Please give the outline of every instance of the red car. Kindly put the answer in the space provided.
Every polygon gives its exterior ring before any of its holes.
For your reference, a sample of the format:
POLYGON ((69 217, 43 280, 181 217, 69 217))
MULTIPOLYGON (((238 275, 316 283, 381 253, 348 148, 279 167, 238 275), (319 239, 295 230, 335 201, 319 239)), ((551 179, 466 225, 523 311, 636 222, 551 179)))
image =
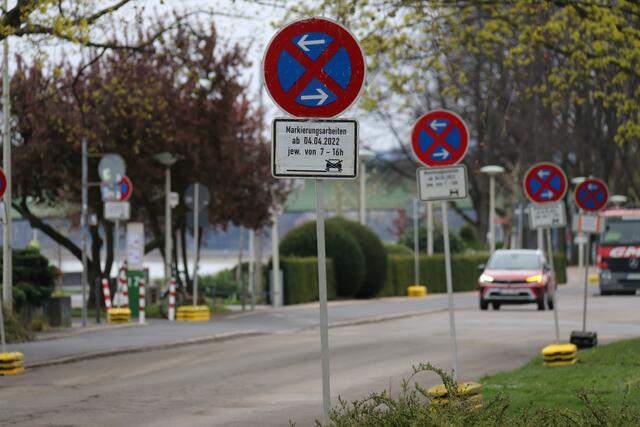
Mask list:
POLYGON ((542 251, 538 250, 497 250, 491 257, 486 265, 478 266, 482 271, 478 281, 480 293, 480 310, 487 310, 490 303, 494 310, 498 310, 502 304, 517 304, 536 303, 539 310, 545 310, 545 304, 549 309, 553 309, 553 296, 550 292, 558 286, 542 251))

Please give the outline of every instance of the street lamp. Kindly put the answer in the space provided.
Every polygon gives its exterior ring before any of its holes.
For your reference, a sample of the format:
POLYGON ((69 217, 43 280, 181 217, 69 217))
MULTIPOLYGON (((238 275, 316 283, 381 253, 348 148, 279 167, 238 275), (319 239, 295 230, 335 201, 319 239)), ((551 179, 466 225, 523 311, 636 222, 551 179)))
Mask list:
POLYGON ((359 221, 361 225, 366 225, 366 162, 375 157, 375 152, 366 148, 359 148, 359 156, 361 164, 360 184, 359 193, 360 202, 359 207, 360 208, 359 215, 359 221))
POLYGON ((171 226, 172 222, 171 217, 171 204, 170 200, 171 188, 171 168, 178 160, 179 158, 168 152, 162 152, 153 156, 154 160, 165 166, 165 283, 169 282, 171 274, 171 261, 172 245, 171 226))
POLYGON ((490 228, 489 232, 490 244, 490 252, 493 254, 495 251, 496 245, 495 240, 495 176, 504 172, 505 169, 503 167, 496 165, 488 165, 481 168, 480 171, 485 174, 489 175, 490 181, 490 197, 489 220, 489 224, 490 228))

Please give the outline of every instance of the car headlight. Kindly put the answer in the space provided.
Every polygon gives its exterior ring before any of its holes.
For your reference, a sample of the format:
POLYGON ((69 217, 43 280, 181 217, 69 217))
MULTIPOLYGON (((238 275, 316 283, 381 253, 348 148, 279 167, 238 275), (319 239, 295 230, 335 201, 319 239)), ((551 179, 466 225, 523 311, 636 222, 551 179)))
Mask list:
POLYGON ((534 275, 526 278, 526 282, 529 283, 541 283, 542 281, 542 275, 534 275))
POLYGON ((604 269, 600 272, 602 280, 608 281, 612 279, 612 274, 610 270, 604 269))
POLYGON ((493 282, 494 280, 494 278, 493 277, 486 274, 481 274, 480 279, 479 277, 480 282, 489 283, 493 282))

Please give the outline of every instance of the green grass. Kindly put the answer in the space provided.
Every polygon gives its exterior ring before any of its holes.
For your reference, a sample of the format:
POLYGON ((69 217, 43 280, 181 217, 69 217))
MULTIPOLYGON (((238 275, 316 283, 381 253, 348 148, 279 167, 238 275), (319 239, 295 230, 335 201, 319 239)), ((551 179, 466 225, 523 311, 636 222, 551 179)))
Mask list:
POLYGON ((578 362, 574 365, 552 367, 543 365, 541 355, 535 358, 525 366, 519 369, 486 377, 480 380, 484 387, 484 401, 489 401, 501 393, 508 398, 510 403, 508 411, 513 412, 525 410, 563 409, 578 410, 585 407, 580 396, 585 394, 600 407, 606 406, 616 410, 628 405, 632 412, 640 414, 640 339, 632 339, 578 352, 578 362))

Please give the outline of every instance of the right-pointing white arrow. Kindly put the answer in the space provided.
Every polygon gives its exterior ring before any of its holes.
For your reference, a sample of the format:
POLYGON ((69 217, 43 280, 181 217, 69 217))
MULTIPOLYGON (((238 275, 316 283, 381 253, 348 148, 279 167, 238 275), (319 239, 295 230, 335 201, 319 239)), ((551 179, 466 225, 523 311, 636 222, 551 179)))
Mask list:
POLYGON ((441 151, 433 153, 433 157, 439 157, 445 160, 449 157, 450 154, 446 149, 442 148, 441 151))
POLYGON ((318 100, 317 106, 321 105, 325 102, 329 95, 320 88, 317 88, 316 90, 318 94, 316 95, 303 95, 299 98, 302 100, 314 100, 318 100))
POLYGON ((307 40, 308 34, 304 34, 297 44, 303 51, 308 52, 311 50, 306 46, 316 45, 320 45, 325 44, 325 39, 307 40))

